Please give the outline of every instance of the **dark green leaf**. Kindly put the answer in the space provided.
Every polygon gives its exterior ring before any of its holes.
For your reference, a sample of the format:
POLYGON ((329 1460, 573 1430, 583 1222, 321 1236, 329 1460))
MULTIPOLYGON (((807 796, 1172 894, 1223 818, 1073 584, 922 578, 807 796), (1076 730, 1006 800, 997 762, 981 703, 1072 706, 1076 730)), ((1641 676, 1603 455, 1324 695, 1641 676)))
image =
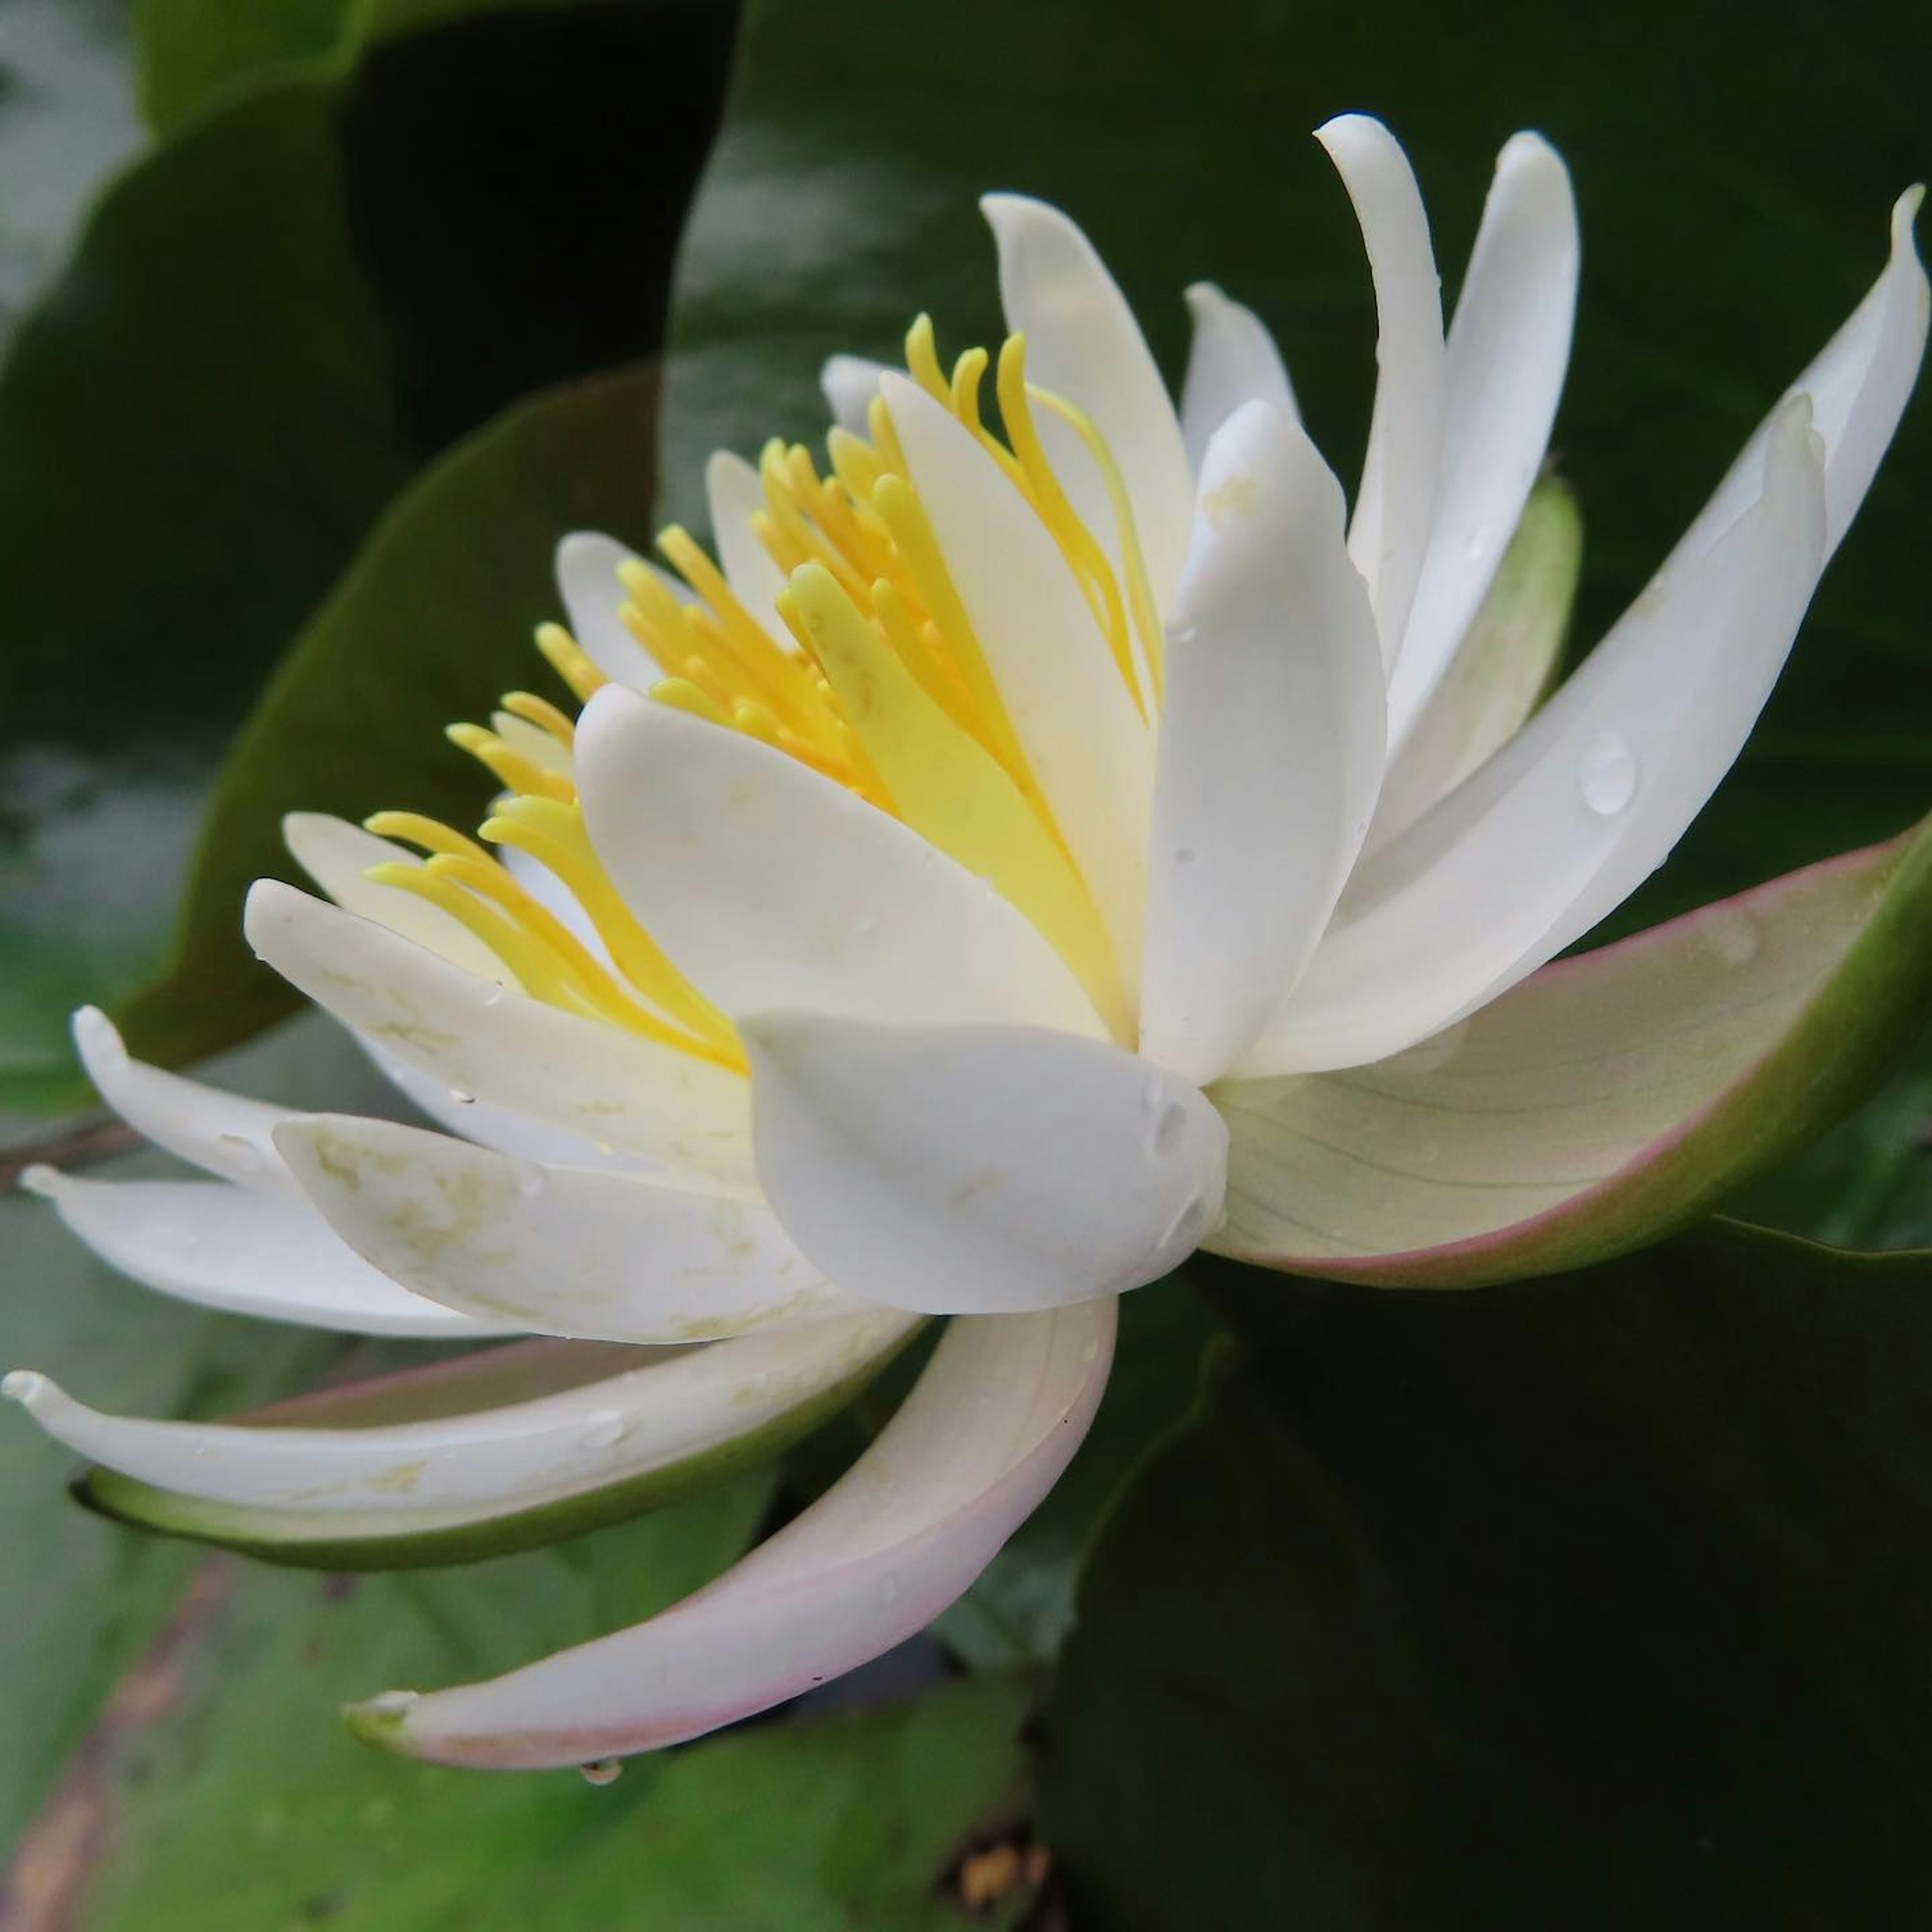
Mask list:
POLYGON ((638 530, 649 513, 648 452, 656 391, 653 371, 592 379, 524 404, 431 468, 405 494, 284 663, 222 771, 208 803, 175 953, 159 981, 132 1001, 125 1016, 137 1051, 172 1061, 195 1057, 290 1009, 296 998, 284 982, 253 960, 239 938, 238 907, 250 880, 267 874, 302 880, 280 844, 280 819, 288 809, 322 810, 357 819, 379 808, 417 809, 466 824, 473 819, 489 788, 469 760, 442 742, 444 724, 486 714, 498 693, 548 676, 529 640, 532 627, 554 608, 549 559, 556 532, 585 525, 638 530))
POLYGON ((1311 1931, 1768 1928, 1918 1924, 1932 1906, 1921 1822, 1932 1792, 1932 1703, 1923 1666, 1923 1606, 1932 1587, 1932 1256, 1856 1258, 1728 1224, 1712 1224, 1658 1249, 1577 1275, 1454 1298, 1297 1285, 1228 1268, 1216 1274, 1216 1300, 1254 1344, 1211 1379, 1200 1408, 1110 1516, 1086 1570, 1042 1753, 1042 1828, 1100 1924, 1122 1930, 1292 1925, 1311 1931))
MULTIPOLYGON (((123 999, 155 965, 208 772, 274 662, 331 586, 381 510, 424 459, 535 387, 625 362, 654 344, 670 242, 709 129, 729 20, 718 9, 598 5, 494 14, 386 44, 342 82, 291 82, 206 117, 122 178, 97 208, 70 267, 21 328, 0 376, 0 626, 11 641, 0 687, 0 864, 8 905, 0 934, 10 966, 0 995, 0 1102, 49 1105, 75 1094, 62 1022, 79 998, 123 999), (671 108, 636 126, 637 88, 674 70, 671 108)), ((587 488, 522 526, 549 542, 597 495, 587 488)), ((494 694, 487 680, 464 695, 466 712, 494 694)), ((436 759, 433 741, 416 742, 412 766, 436 759)), ((501 614, 506 650, 522 610, 501 614)))

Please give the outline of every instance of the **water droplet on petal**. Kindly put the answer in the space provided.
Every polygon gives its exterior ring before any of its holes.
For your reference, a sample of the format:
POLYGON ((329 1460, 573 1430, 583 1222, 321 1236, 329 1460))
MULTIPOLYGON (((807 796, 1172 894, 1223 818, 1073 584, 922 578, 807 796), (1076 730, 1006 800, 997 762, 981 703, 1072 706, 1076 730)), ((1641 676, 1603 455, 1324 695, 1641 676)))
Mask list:
POLYGON ((1615 733, 1600 733, 1586 746, 1578 770, 1578 785, 1582 800, 1590 811, 1605 818, 1616 816, 1628 809, 1636 796, 1640 773, 1636 759, 1628 743, 1615 733))
POLYGON ((519 1174, 516 1182, 518 1192, 524 1198, 533 1198, 542 1193, 546 1184, 546 1177, 542 1169, 533 1166, 525 1168, 519 1174))
POLYGON ((1742 907, 1719 905, 1707 909, 1700 919, 1702 934, 1712 950, 1725 964, 1739 967, 1749 964, 1760 951, 1762 936, 1756 918, 1742 907))
POLYGON ((599 1450, 613 1447, 622 1440, 626 1432, 626 1423, 620 1412, 607 1409, 594 1412, 586 1418, 579 1432, 579 1442, 585 1450, 599 1450))
POLYGON ((458 1105, 466 1106, 475 1104, 476 1095, 465 1090, 453 1086, 448 1090, 448 1096, 452 1102, 458 1105))
POLYGON ((1173 854, 1174 862, 1177 866, 1184 867, 1192 866, 1196 861, 1198 855, 1195 849, 1190 847, 1177 848, 1173 854))
POLYGON ((587 1784, 597 1787, 608 1786, 614 1783, 621 1774, 623 1767, 622 1760, 615 1758, 607 1758, 584 1762, 580 1768, 580 1775, 587 1784))
POLYGON ((500 983, 491 986, 484 998, 482 1005, 486 1010, 496 1006, 503 998, 506 989, 500 983))

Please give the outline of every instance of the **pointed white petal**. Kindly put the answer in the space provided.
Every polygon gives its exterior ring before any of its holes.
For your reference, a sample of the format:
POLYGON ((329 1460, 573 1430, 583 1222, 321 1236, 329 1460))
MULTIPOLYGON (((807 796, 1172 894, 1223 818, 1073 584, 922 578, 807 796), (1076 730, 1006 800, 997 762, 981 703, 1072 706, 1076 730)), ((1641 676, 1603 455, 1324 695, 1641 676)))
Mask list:
POLYGON ((362 876, 367 869, 385 862, 412 862, 418 855, 338 817, 311 812, 291 812, 281 821, 284 842, 291 855, 330 899, 350 913, 370 920, 481 978, 499 983, 514 983, 514 976, 493 952, 454 918, 414 893, 370 881, 362 876))
POLYGON ((794 1006, 853 1016, 964 1024, 1006 1020, 1096 1034, 1102 1024, 1069 970, 1037 931, 1004 899, 898 822, 788 755, 745 736, 620 693, 600 692, 584 713, 578 739, 584 808, 590 836, 612 880, 671 959, 729 1015, 794 1006))
POLYGON ((1194 331, 1183 388, 1180 414, 1186 451, 1191 466, 1198 474, 1210 440, 1221 425, 1245 402, 1259 400, 1296 413, 1291 383, 1275 344, 1264 324, 1246 307, 1228 298, 1216 285, 1205 282, 1192 284, 1185 292, 1194 331))
POLYGON ((1509 744, 1432 810, 1361 864, 1304 979, 1239 1069, 1240 1076, 1321 1070, 1382 1059, 1472 1011, 1583 934, 1660 862, 1736 757, 1781 668, 1823 565, 1822 461, 1802 400, 1790 406, 1771 446, 1763 497, 1713 550, 1669 570, 1641 596, 1577 674, 1509 744))
POLYGON ((806 1262, 764 1204, 686 1190, 644 1177, 520 1161, 434 1133, 374 1120, 318 1114, 284 1126, 277 1142, 309 1200, 344 1242, 385 1275, 447 1306, 541 1334, 644 1343, 681 1342, 794 1326, 861 1307, 806 1262))
POLYGON ((836 426, 856 436, 869 439, 868 407, 886 365, 868 358, 838 353, 828 358, 820 372, 820 388, 836 426))
POLYGON ((1342 490, 1295 418, 1276 406, 1245 404, 1213 439, 1202 474, 1196 537, 1168 627, 1167 680, 1151 841, 1141 1051, 1199 1084, 1218 1077, 1253 1042, 1306 964, 1356 855, 1373 809, 1384 752, 1384 696, 1379 643, 1364 584, 1346 553, 1342 490))
POLYGON ((1518 134, 1502 149, 1447 341, 1440 502, 1415 599, 1389 686, 1390 743, 1404 742, 1476 612, 1526 502, 1546 449, 1570 353, 1579 274, 1580 244, 1570 180, 1560 158, 1537 135, 1518 134))
POLYGON ((1153 776, 1153 744, 1082 593, 1053 539, 986 452, 949 411, 905 378, 887 374, 882 388, 912 476, 1013 728, 1125 970, 1130 999, 1140 949, 1145 890, 1144 861, 1153 776))
POLYGON ((1891 250, 1885 269, 1858 306, 1766 418, 1678 546, 1667 568, 1695 558, 1713 545, 1753 502, 1766 458, 1766 444, 1785 406, 1801 393, 1811 398, 1814 428, 1826 450, 1827 556, 1841 541, 1870 486, 1915 384, 1928 338, 1928 280, 1916 251, 1912 225, 1924 190, 1916 187, 1901 196, 1891 213, 1891 250))
MULTIPOLYGON (((1126 299, 1085 235, 1060 211, 1028 196, 993 194, 980 202, 998 244, 1001 295, 1008 329, 1026 334, 1028 380, 1072 401, 1088 415, 1110 448, 1127 489, 1156 604, 1163 611, 1184 560, 1191 512, 1191 476, 1178 423, 1159 371, 1126 299)), ((1090 528, 1104 542, 1113 528, 1113 514, 1076 436, 1051 417, 1040 426, 1061 483, 1090 528)))
POLYGON ((127 1124, 155 1144, 204 1170, 246 1189, 294 1202, 302 1198, 272 1141, 274 1127, 292 1115, 285 1108, 228 1092, 133 1060, 108 1016, 95 1007, 83 1007, 74 1014, 72 1033, 84 1069, 103 1099, 127 1124))
POLYGON ((143 1482, 212 1502, 326 1516, 346 1512, 405 1516, 486 1504, 498 1509, 533 1507, 574 1490, 662 1468, 756 1432, 801 1405, 843 1390, 904 1340, 917 1323, 907 1316, 879 1312, 652 1358, 629 1372, 530 1401, 414 1422, 344 1429, 152 1420, 106 1415, 74 1401, 46 1378, 28 1372, 8 1376, 3 1391, 22 1402, 47 1432, 80 1454, 143 1482))
POLYGON ((760 1186, 788 1233, 827 1275, 868 1300, 933 1312, 1004 1312, 1050 1307, 1139 1286, 1175 1267, 1220 1220, 1228 1136, 1218 1114, 1196 1088, 1136 1055, 1101 1042, 1014 1028, 898 1028, 811 1016, 772 1015, 748 1023, 743 1034, 752 1070, 754 1132, 760 1186))
POLYGON ((904 1406, 857 1463, 824 1496, 712 1585, 642 1625, 567 1651, 490 1682, 428 1694, 392 1694, 351 1709, 350 1722, 362 1736, 403 1754, 441 1761, 507 1767, 566 1765, 664 1747, 764 1709, 863 1664, 916 1632, 965 1590, 1055 1482, 1087 1432, 1110 1366, 1116 1313, 1110 1300, 1034 1316, 955 1321, 904 1406))
POLYGON ((729 452, 716 452, 707 463, 705 480, 713 539, 720 566, 732 592, 788 655, 796 656, 799 646, 776 611, 776 600, 786 588, 786 578, 758 536, 752 518, 765 507, 764 488, 758 472, 747 461, 729 452))
MULTIPOLYGON (((628 598, 616 573, 620 566, 630 562, 645 562, 626 546, 599 532, 578 532, 564 537, 556 551, 555 574, 572 634, 592 662, 605 676, 632 688, 646 689, 658 680, 661 673, 643 648, 617 614, 628 598)), ((674 590, 687 602, 691 593, 674 580, 674 590)))
POLYGON ((98 1181, 36 1167, 23 1175, 22 1185, 50 1200, 66 1227, 104 1262, 144 1286, 180 1300, 228 1312, 358 1334, 464 1339, 522 1332, 524 1324, 498 1318, 477 1319, 409 1292, 352 1254, 307 1205, 252 1193, 219 1181, 98 1181))
POLYGON ((1348 538, 1351 554, 1369 586, 1386 664, 1392 665, 1405 631, 1436 508, 1442 432, 1444 346, 1439 286, 1424 205, 1407 158, 1388 128, 1370 117, 1354 113, 1331 120, 1316 132, 1342 178, 1360 223, 1375 286, 1378 316, 1378 379, 1364 471, 1348 538))
POLYGON ((244 924, 250 944, 274 968, 341 1022, 449 1087, 663 1164, 698 1180, 739 1185, 749 1180, 745 1082, 724 1069, 602 1022, 579 1016, 465 975, 421 947, 274 880, 262 880, 250 891, 244 924))

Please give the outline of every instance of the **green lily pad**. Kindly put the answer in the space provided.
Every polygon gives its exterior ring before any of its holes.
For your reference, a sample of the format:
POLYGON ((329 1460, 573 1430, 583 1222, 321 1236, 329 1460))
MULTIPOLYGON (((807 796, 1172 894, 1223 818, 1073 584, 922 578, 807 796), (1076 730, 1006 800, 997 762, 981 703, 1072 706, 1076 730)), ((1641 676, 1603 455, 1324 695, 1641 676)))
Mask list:
POLYGON ((1089 1561, 1041 1746, 1042 1828, 1095 1922, 1121 1932, 1282 1924, 1327 1932, 1430 1932, 1439 1927, 1708 1929, 1918 1924, 1932 1906, 1921 1827, 1932 1778, 1922 1607, 1932 1586, 1932 1256, 1854 1256, 1729 1224, 1711 1224, 1662 1246, 1580 1274, 1451 1298, 1295 1283, 1228 1266, 1214 1276, 1217 1303, 1252 1344, 1211 1376, 1196 1416, 1150 1463, 1108 1519, 1089 1561))

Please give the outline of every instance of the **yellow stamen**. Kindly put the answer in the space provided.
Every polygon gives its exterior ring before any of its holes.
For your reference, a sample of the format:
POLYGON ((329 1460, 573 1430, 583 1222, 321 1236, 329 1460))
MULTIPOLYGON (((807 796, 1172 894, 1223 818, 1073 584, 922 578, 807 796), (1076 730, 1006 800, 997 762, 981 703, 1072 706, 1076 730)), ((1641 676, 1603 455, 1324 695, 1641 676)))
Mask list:
POLYGON ((949 403, 949 389, 937 352, 934 328, 929 315, 922 313, 915 320, 904 339, 908 370, 919 385, 941 403, 949 403))
POLYGON ((538 649, 580 703, 586 703, 608 680, 562 626, 550 622, 538 626, 535 635, 538 649))
POLYGON ((400 811, 384 811, 371 814, 363 821, 364 828, 375 836, 415 844, 426 851, 486 860, 489 856, 482 846, 440 822, 420 814, 400 811))
POLYGON ((575 798, 574 786, 559 775, 544 769, 498 736, 472 724, 457 724, 446 728, 446 736, 454 744, 478 759, 508 790, 531 793, 568 801, 575 798))
POLYGON ((567 751, 574 748, 575 725, 556 705, 536 694, 518 690, 506 694, 502 701, 503 710, 544 730, 567 751))

